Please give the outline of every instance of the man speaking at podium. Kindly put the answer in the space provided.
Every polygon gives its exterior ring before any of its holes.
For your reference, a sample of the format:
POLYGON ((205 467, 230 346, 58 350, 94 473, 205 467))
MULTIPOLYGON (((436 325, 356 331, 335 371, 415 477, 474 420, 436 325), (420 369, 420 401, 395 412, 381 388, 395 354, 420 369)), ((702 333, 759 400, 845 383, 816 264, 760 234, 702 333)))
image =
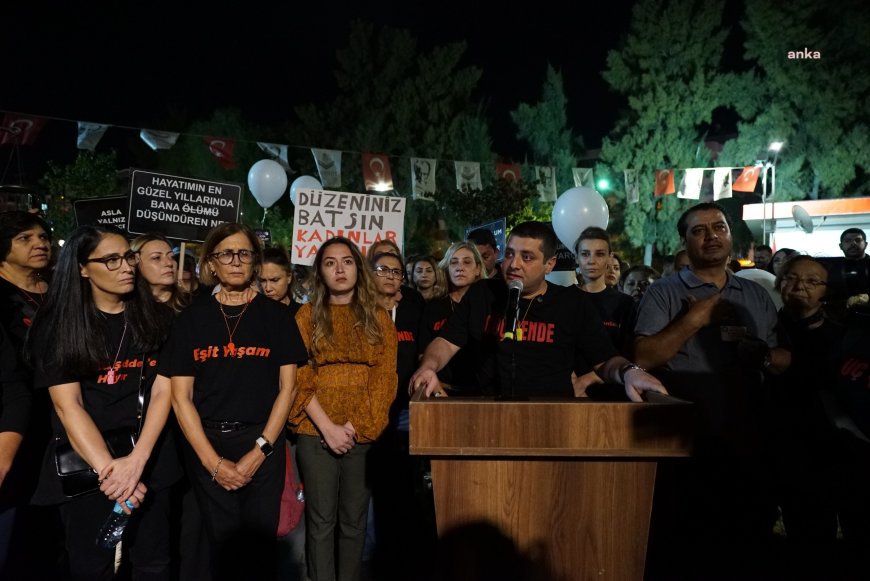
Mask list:
POLYGON ((578 377, 593 369, 605 382, 624 385, 627 396, 634 401, 641 401, 640 394, 645 391, 666 392, 661 383, 638 366, 619 356, 604 330, 595 308, 579 289, 546 283, 545 277, 555 266, 556 237, 550 225, 538 222, 524 222, 514 227, 508 239, 502 269, 505 280, 485 279, 473 284, 437 338, 427 347, 418 370, 411 378, 410 390, 425 389, 427 395, 441 393, 441 387, 436 375, 460 348, 473 347, 481 356, 478 377, 480 385, 503 397, 554 396, 573 397, 572 372, 578 377))

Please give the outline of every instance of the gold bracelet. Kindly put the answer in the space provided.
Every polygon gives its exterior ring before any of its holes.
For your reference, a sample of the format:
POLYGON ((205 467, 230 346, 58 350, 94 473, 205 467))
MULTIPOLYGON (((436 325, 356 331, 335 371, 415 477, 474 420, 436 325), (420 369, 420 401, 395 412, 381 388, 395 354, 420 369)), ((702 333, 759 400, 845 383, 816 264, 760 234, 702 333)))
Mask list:
POLYGON ((219 460, 212 473, 211 480, 214 481, 218 472, 220 466, 223 460, 223 457, 220 457, 219 460))

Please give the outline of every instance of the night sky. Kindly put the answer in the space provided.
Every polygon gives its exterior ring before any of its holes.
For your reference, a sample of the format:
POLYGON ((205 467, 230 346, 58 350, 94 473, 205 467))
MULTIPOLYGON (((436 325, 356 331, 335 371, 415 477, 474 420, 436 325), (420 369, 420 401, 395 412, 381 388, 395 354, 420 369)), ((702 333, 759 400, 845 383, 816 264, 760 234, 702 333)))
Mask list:
POLYGON ((515 139, 509 112, 522 102, 538 101, 548 62, 562 70, 569 100, 569 121, 590 147, 597 147, 624 104, 623 98, 609 93, 600 73, 608 50, 616 47, 629 22, 631 1, 615 0, 592 4, 545 0, 525 5, 502 5, 485 11, 472 3, 449 0, 441 2, 379 2, 370 7, 358 2, 243 2, 226 11, 217 11, 213 2, 197 12, 190 8, 156 12, 144 2, 139 10, 126 3, 112 3, 112 10, 87 13, 69 3, 46 9, 29 2, 2 8, 7 23, 1 36, 4 78, 0 92, 0 109, 117 125, 183 131, 185 127, 171 125, 167 111, 181 112, 191 120, 207 118, 216 107, 235 106, 250 120, 265 123, 293 117, 293 105, 329 100, 334 94, 335 49, 345 45, 350 21, 357 19, 412 30, 424 49, 462 39, 469 43, 465 62, 484 69, 477 96, 486 104, 497 154, 522 158, 524 149, 515 139))

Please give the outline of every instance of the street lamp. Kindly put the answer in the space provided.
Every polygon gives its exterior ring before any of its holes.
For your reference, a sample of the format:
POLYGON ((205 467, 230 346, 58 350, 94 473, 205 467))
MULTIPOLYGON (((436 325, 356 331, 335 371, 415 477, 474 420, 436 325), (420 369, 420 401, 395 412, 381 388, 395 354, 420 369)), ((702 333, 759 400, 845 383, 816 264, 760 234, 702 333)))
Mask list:
MULTIPOLYGON (((776 190, 776 171, 775 171, 778 155, 784 145, 784 141, 772 141, 768 147, 768 159, 763 165, 762 169, 763 173, 762 178, 763 193, 762 191, 763 215, 763 241, 765 245, 769 245, 766 208, 767 198, 767 179, 768 169, 771 173, 771 198, 775 200, 776 190), (774 155, 772 163, 769 159, 769 152, 773 152, 774 155)), ((775 228, 775 218, 770 232, 771 234, 775 228)), ((775 210, 772 210, 772 218, 774 218, 775 210)))

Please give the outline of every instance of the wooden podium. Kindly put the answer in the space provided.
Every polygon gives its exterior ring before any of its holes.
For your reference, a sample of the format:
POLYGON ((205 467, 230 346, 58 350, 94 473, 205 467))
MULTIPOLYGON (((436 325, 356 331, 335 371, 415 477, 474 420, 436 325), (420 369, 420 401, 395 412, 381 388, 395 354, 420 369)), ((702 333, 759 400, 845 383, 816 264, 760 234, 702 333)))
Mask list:
POLYGON ((543 399, 505 402, 486 398, 422 398, 421 389, 410 401, 410 454, 430 456, 439 537, 461 525, 488 521, 513 540, 518 549, 534 560, 545 563, 555 580, 642 580, 658 458, 685 456, 690 454, 691 404, 654 393, 646 403, 543 399))

